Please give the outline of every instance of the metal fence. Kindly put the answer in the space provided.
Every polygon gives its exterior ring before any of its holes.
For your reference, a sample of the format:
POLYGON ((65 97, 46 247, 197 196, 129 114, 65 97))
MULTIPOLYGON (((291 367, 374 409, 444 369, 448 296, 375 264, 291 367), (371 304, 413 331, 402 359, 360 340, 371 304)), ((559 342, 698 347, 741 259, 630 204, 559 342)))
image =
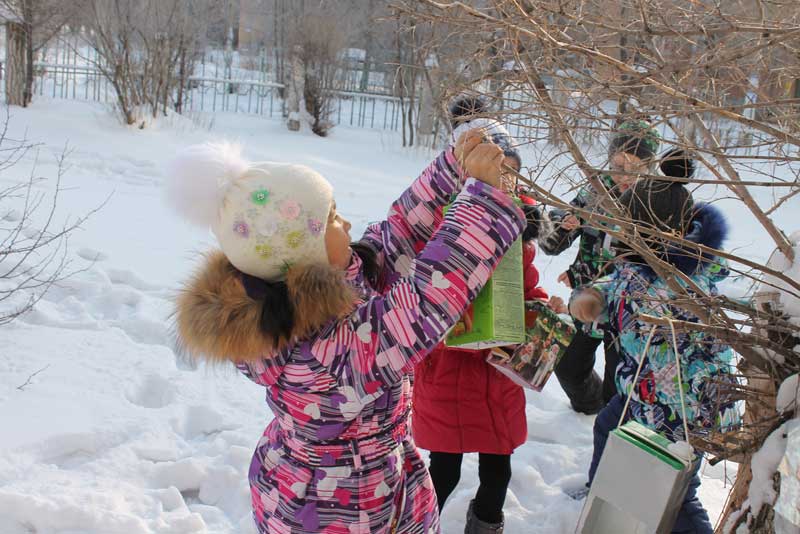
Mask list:
MULTIPOLYGON (((238 113, 281 119, 286 115, 282 84, 275 82, 278 55, 262 50, 253 55, 212 48, 203 51, 184 94, 182 111, 193 113, 238 113)), ((96 66, 101 59, 82 33, 65 31, 37 53, 40 60, 36 65, 34 94, 51 98, 86 100, 114 104, 117 99, 114 89, 96 66)), ((369 72, 366 91, 359 90, 365 77, 363 72, 345 61, 336 77, 336 85, 329 93, 331 97, 328 118, 334 125, 395 131, 401 130, 404 116, 399 98, 389 95, 389 76, 384 72, 369 72)), ((517 139, 557 141, 544 113, 526 108, 517 114, 507 107, 502 118, 517 139)), ((724 143, 732 145, 750 145, 754 133, 739 125, 723 122, 710 125, 724 143)), ((595 118, 574 118, 573 127, 580 142, 589 145, 605 142, 602 125, 597 125, 595 118)), ((508 107, 525 106, 526 95, 512 89, 503 94, 508 107)), ((570 91, 553 87, 556 96, 562 93, 568 95, 562 104, 567 109, 574 105, 570 91)), ((669 139, 674 135, 665 123, 660 123, 661 135, 669 139)), ((761 145, 737 150, 746 154, 761 153, 761 145)), ((0 25, 0 58, 4 57, 4 28, 0 25)), ((597 109, 590 117, 601 117, 604 113, 597 109)), ((3 65, 0 61, 0 77, 4 75, 3 65)), ((4 89, 4 84, 0 82, 0 94, 4 89)), ((414 109, 415 118, 420 110, 414 109)), ((550 79, 547 85, 555 86, 550 79)))
MULTIPOLYGON (((193 76, 189 78, 183 104, 183 112, 206 113, 237 113, 276 118, 285 117, 285 103, 282 97, 284 85, 275 82, 193 76)), ((34 94, 59 99, 70 99, 114 103, 117 97, 112 85, 99 69, 92 66, 51 63, 37 63, 34 82, 34 94)), ((331 96, 328 119, 335 125, 370 129, 395 130, 401 129, 402 113, 400 100, 395 97, 377 94, 341 91, 330 91, 331 96)), ((4 73, 0 65, 0 77, 4 73)))
MULTIPOLYGON (((273 116, 285 116, 285 103, 281 96, 284 86, 279 83, 195 77, 189 78, 189 89, 184 107, 188 111, 213 113, 226 112, 273 116)), ((402 114, 399 99, 395 97, 365 93, 338 91, 331 91, 328 119, 336 125, 375 129, 396 130, 400 127, 402 114)))
POLYGON ((271 117, 283 117, 285 108, 281 93, 283 85, 271 82, 246 81, 216 78, 190 77, 183 107, 184 111, 208 113, 229 112, 266 116, 271 117))
MULTIPOLYGON (((183 95, 182 112, 206 114, 225 113, 238 113, 279 119, 286 116, 282 84, 275 81, 276 57, 263 50, 254 55, 209 48, 205 50, 195 67, 183 95)), ((34 81, 34 94, 43 97, 81 100, 115 104, 118 99, 113 86, 97 67, 100 58, 82 33, 64 32, 39 52, 34 81)), ((375 71, 368 74, 367 91, 359 90, 365 77, 363 72, 344 64, 337 72, 335 88, 328 90, 330 95, 328 120, 336 126, 398 131, 403 127, 404 114, 400 99, 387 93, 387 73, 375 71)), ((525 138, 540 137, 545 126, 544 121, 528 115, 508 123, 512 134, 525 138)), ((417 118, 419 110, 417 105, 413 115, 417 118)), ((0 38, 0 50, 4 42, 0 38)))
MULTIPOLYGON (((284 85, 275 82, 195 76, 190 78, 184 96, 182 112, 193 114, 235 113, 281 119, 286 116, 285 103, 282 96, 284 85)), ((37 63, 34 80, 34 94, 41 97, 90 101, 114 105, 117 100, 115 90, 107 78, 95 66, 55 63, 37 63)), ((399 98, 380 94, 343 91, 331 91, 328 120, 336 126, 395 131, 401 130, 404 116, 399 98)), ((543 140, 558 143, 545 114, 532 112, 528 107, 518 114, 512 109, 506 109, 502 118, 511 134, 521 141, 543 140)), ((723 121, 711 122, 710 126, 724 144, 741 146, 731 151, 739 155, 760 155, 767 149, 753 140, 754 133, 739 125, 723 121)), ((594 120, 585 118, 572 125, 577 140, 587 146, 606 143, 605 128, 594 120)), ((666 123, 659 123, 658 127, 664 139, 674 139, 674 134, 666 123)), ((0 95, 4 90, 4 65, 0 62, 0 95)), ((519 95, 510 95, 506 101, 520 103, 519 95)), ((592 116, 601 116, 599 108, 592 116)))
MULTIPOLYGON (((212 48, 203 51, 184 92, 181 111, 185 113, 238 113, 280 119, 286 116, 282 84, 274 81, 277 57, 263 49, 252 55, 212 48)), ((34 81, 34 95, 57 99, 71 99, 116 104, 117 96, 113 86, 97 67, 100 58, 82 33, 64 31, 38 52, 34 81)), ((328 120, 337 126, 398 131, 402 126, 402 109, 399 98, 386 94, 385 73, 371 72, 368 77, 367 91, 359 91, 364 74, 343 63, 336 76, 336 87, 330 90, 328 120)), ((0 25, 0 82, 4 75, 4 28, 0 25)), ((4 84, 0 83, 0 93, 4 93, 4 84)))

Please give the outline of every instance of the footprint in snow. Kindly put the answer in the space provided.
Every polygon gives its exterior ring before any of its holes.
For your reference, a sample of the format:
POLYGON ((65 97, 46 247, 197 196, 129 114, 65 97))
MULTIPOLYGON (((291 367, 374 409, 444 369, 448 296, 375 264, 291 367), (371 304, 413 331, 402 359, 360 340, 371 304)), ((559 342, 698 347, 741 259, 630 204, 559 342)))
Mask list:
POLYGON ((162 408, 174 402, 176 395, 176 388, 172 383, 162 376, 155 374, 151 374, 146 376, 138 383, 132 386, 126 391, 125 395, 129 402, 142 407, 152 409, 157 409, 162 408))

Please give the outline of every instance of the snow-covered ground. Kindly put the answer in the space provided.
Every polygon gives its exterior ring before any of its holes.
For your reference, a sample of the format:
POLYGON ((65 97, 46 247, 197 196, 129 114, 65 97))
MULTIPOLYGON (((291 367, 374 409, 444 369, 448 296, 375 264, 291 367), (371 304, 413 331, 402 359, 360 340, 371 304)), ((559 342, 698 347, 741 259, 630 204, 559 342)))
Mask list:
MULTIPOLYGON (((70 240, 70 257, 85 270, 53 288, 31 313, 0 331, 0 533, 47 533, 252 532, 247 474, 251 452, 271 416, 264 402, 264 391, 229 368, 195 368, 174 356, 169 328, 172 296, 204 250, 214 243, 210 235, 178 220, 164 204, 161 193, 164 164, 176 150, 191 143, 223 137, 243 142, 247 157, 306 163, 320 170, 335 186, 339 210, 353 221, 355 236, 369 221, 381 218, 392 200, 415 177, 433 155, 425 150, 400 150, 397 140, 375 131, 336 129, 328 139, 287 132, 279 122, 239 115, 218 115, 212 131, 177 117, 142 130, 121 127, 101 105, 76 102, 39 100, 29 110, 12 109, 10 134, 44 143, 38 154, 37 175, 55 176, 54 156, 67 144, 72 151, 56 218, 79 215, 107 202, 70 240)), ((562 492, 583 485, 590 457, 592 418, 573 413, 555 380, 541 393, 528 392, 529 441, 512 457, 514 474, 505 508, 508 533, 572 533, 581 507, 562 492)), ((443 532, 461 532, 467 505, 477 487, 477 458, 467 457, 460 485, 444 510, 443 532)), ((725 466, 705 467, 701 497, 715 519, 726 499, 725 466)), ((734 244, 763 259, 771 250, 762 234, 733 212, 734 244)), ((559 258, 537 258, 545 288, 566 297, 566 290, 554 281, 572 257, 567 253, 559 258)), ((21 163, 0 175, 0 189, 27 177, 35 161, 31 152, 21 163)), ((794 200, 775 214, 779 223, 800 206, 794 200)), ((538 157, 529 149, 524 155, 530 161, 538 157)), ((727 477, 732 477, 736 466, 727 466, 727 477)), ((10 214, 0 205, 0 219, 10 214)))

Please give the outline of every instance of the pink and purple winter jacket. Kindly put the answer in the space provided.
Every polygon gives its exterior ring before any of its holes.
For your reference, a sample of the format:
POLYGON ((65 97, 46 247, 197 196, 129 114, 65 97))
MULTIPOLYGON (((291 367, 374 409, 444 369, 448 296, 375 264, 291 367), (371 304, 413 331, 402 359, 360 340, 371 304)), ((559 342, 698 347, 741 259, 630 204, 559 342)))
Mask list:
POLYGON ((266 400, 275 416, 257 446, 249 472, 255 520, 261 532, 275 534, 325 533, 329 534, 434 533, 439 531, 437 504, 431 480, 409 432, 412 370, 444 337, 489 278, 501 257, 524 229, 524 214, 506 194, 474 179, 465 179, 450 148, 439 156, 392 206, 386 220, 369 226, 362 240, 375 250, 381 270, 380 287, 371 287, 366 281, 356 254, 345 276, 361 296, 349 317, 329 323, 309 339, 296 340, 285 349, 239 367, 250 379, 266 387, 266 400), (443 218, 442 207, 460 190, 450 210, 443 218))

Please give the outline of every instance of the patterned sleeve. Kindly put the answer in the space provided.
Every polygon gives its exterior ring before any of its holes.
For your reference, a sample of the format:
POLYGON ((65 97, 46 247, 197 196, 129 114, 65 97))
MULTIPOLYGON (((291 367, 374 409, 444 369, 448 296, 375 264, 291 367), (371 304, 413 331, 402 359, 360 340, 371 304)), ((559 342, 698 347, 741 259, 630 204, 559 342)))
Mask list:
POLYGON ((453 148, 449 147, 438 156, 391 206, 387 219, 370 225, 362 238, 378 255, 378 261, 382 268, 383 285, 387 287, 400 278, 407 275, 412 260, 431 238, 443 219, 443 208, 460 188, 465 177, 455 157, 453 148))
POLYGON ((409 265, 407 275, 394 283, 384 295, 374 297, 359 306, 352 315, 350 325, 355 334, 353 339, 358 357, 340 363, 344 366, 352 365, 356 373, 373 375, 384 382, 392 383, 402 378, 437 345, 459 318, 487 281, 502 256, 520 235, 525 225, 524 214, 506 194, 473 179, 469 179, 440 226, 421 252, 409 265))
POLYGON ((728 262, 725 258, 714 257, 714 259, 707 264, 705 268, 705 273, 711 283, 712 291, 717 292, 716 285, 720 283, 730 276, 730 271, 728 262))
POLYGON ((599 280, 595 283, 588 286, 601 292, 604 296, 606 305, 598 323, 620 334, 624 331, 631 331, 640 327, 641 323, 637 318, 639 312, 642 308, 644 294, 647 290, 643 283, 629 270, 621 269, 619 273, 599 280))
POLYGON ((267 358, 263 358, 250 362, 237 363, 236 366, 248 379, 259 385, 268 387, 274 385, 279 379, 283 373, 286 360, 286 353, 279 353, 267 358))
MULTIPOLYGON (((611 282, 602 287, 606 298, 606 309, 608 324, 612 331, 617 335, 626 352, 638 363, 643 354, 648 360, 646 367, 653 369, 665 364, 670 365, 674 362, 674 351, 669 327, 657 326, 649 349, 645 352, 648 337, 653 325, 642 320, 642 314, 663 318, 674 317, 677 310, 669 304, 669 299, 646 280, 636 270, 622 268, 610 278, 611 282)), ((676 330, 676 336, 680 346, 686 342, 687 336, 686 331, 676 330)), ((625 390, 629 393, 633 384, 628 383, 625 390)))
POLYGON ((694 315, 672 304, 669 292, 662 281, 647 282, 634 269, 627 269, 617 275, 621 281, 615 292, 616 298, 609 299, 608 309, 612 325, 618 333, 623 355, 623 361, 617 371, 617 388, 634 401, 632 412, 635 418, 660 432, 670 434, 673 439, 683 439, 681 393, 684 398, 689 428, 721 429, 737 424, 739 417, 735 401, 718 384, 725 382, 735 383, 736 379, 731 374, 734 355, 730 348, 711 336, 699 331, 676 329, 677 352, 680 360, 681 374, 681 388, 677 388, 676 355, 670 326, 657 326, 648 349, 647 342, 652 325, 642 320, 643 315, 693 322, 697 320, 694 315), (646 357, 638 383, 634 384, 636 369, 642 357, 646 357))

